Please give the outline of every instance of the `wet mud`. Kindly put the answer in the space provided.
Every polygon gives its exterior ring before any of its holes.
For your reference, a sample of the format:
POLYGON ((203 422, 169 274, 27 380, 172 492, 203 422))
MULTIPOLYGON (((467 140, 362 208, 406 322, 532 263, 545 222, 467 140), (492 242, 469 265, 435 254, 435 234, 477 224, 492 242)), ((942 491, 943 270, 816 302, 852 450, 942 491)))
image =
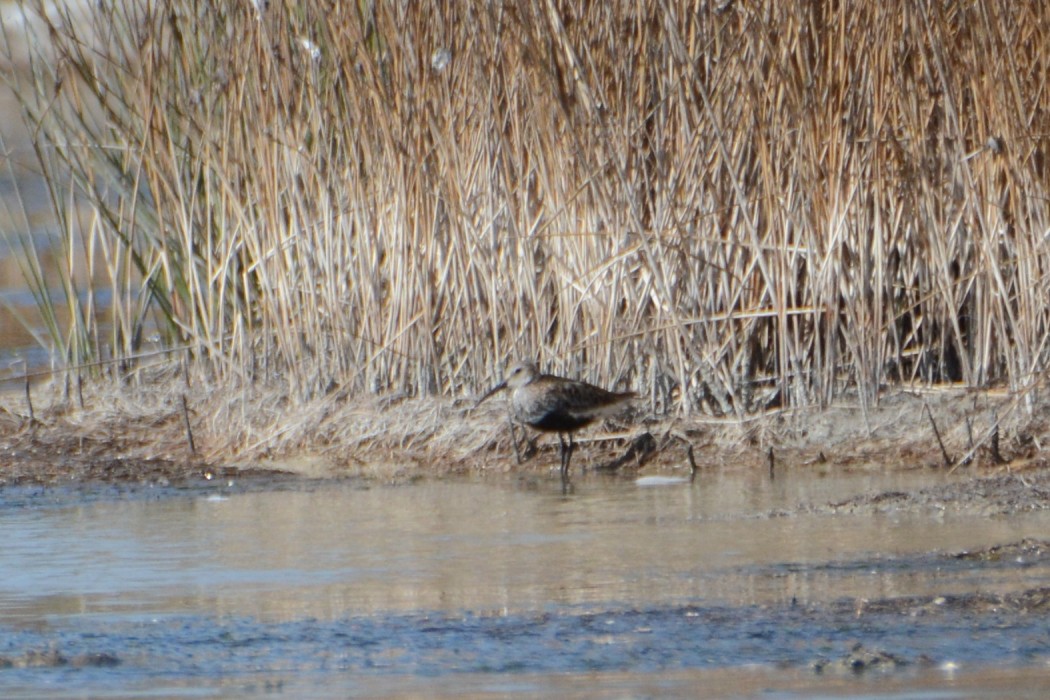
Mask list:
MULTIPOLYGON (((78 509, 113 501, 185 502, 177 524, 246 494, 308 497, 347 487, 393 496, 442 486, 439 494, 379 508, 311 506, 282 520, 271 502, 262 521, 206 521, 244 547, 246 534, 270 527, 278 542, 259 541, 260 552, 296 552, 305 540, 286 541, 287 531, 302 527, 304 538, 319 538, 318 529, 302 519, 331 512, 334 544, 351 537, 377 541, 386 535, 366 528, 378 519, 442 508, 459 490, 495 487, 502 502, 485 496, 468 507, 470 513, 512 512, 523 504, 552 509, 538 520, 564 519, 571 531, 510 532, 496 551, 549 558, 551 544, 589 537, 608 538, 609 552, 591 547, 535 562, 495 564, 479 543, 507 525, 481 521, 465 532, 460 510, 411 526, 402 537, 393 526, 390 539, 366 566, 384 581, 364 606, 347 592, 357 568, 322 571, 323 592, 290 588, 274 606, 296 605, 272 619, 244 601, 259 597, 265 610, 273 576, 300 584, 302 573, 282 559, 274 568, 250 561, 251 574, 268 582, 257 592, 211 593, 212 585, 241 575, 221 559, 208 566, 203 580, 171 595, 205 601, 204 611, 160 608, 94 609, 101 593, 41 593, 25 608, 0 609, 0 689, 28 697, 48 683, 97 681, 96 695, 117 697, 135 687, 152 687, 158 679, 177 679, 169 690, 235 687, 281 693, 327 684, 346 692, 365 678, 434 678, 439 696, 444 678, 532 678, 524 685, 539 693, 551 690, 552 678, 584 673, 619 679, 613 690, 636 687, 647 675, 756 667, 772 680, 805 677, 803 696, 830 679, 884 677, 915 679, 960 668, 1050 669, 1050 540, 1033 533, 1050 507, 1050 470, 1031 460, 1015 466, 986 461, 946 468, 939 460, 894 462, 880 467, 802 450, 781 449, 766 470, 765 452, 747 447, 739 460, 697 449, 695 481, 662 441, 654 461, 641 470, 633 456, 610 470, 597 469, 616 446, 577 467, 574 493, 560 494, 557 475, 545 466, 552 448, 543 445, 531 461, 464 479, 456 468, 372 480, 335 472, 312 479, 293 469, 223 466, 204 459, 113 455, 105 441, 22 431, 0 437, 0 513, 78 509), (796 537, 813 539, 801 555, 784 549, 753 562, 740 553, 712 569, 646 562, 628 548, 685 547, 700 567, 708 565, 698 539, 727 527, 726 549, 806 522, 796 537), (493 583, 509 605, 461 594, 458 572, 475 568, 483 580, 489 565, 509 578, 493 583), (982 545, 907 546, 907 528, 940 528, 945 522, 982 545), (459 556, 457 545, 477 556, 409 586, 399 570, 385 572, 393 560, 413 574, 421 561, 459 556), (676 545, 634 544, 621 533, 637 528, 656 542, 670 525, 681 529, 676 545), (536 572, 562 572, 548 581, 522 599, 513 587, 536 572), (1014 520, 1028 522, 1013 539, 981 536, 982 524, 1009 533, 1014 520), (820 483, 852 474, 866 487, 821 490, 820 483), (420 533, 434 533, 435 544, 407 554, 402 548, 420 533), (729 478, 737 483, 725 497, 707 494, 714 481, 729 478), (906 523, 904 541, 891 538, 897 521, 906 523), (358 512, 360 522, 340 522, 358 512), (450 590, 430 590, 433 580, 450 590), (389 601, 411 601, 404 610, 389 601), (318 608, 305 607, 313 594, 318 608)), ((201 553, 228 546, 222 538, 188 550, 196 566, 201 553)), ((318 539, 312 559, 330 556, 332 547, 318 539)), ((699 677, 687 675, 683 688, 693 688, 699 677)))
POLYGON ((958 480, 948 484, 908 491, 890 491, 858 495, 839 502, 812 505, 808 507, 815 512, 848 515, 868 515, 907 511, 916 512, 965 512, 993 516, 1005 516, 1025 512, 1050 509, 1050 470, 1044 468, 1015 473, 1006 472, 1001 468, 998 473, 984 475, 963 473, 958 480))
POLYGON ((160 485, 185 484, 216 479, 239 479, 280 480, 293 476, 284 470, 223 465, 200 459, 175 459, 164 457, 135 457, 122 455, 129 447, 121 441, 91 439, 45 431, 38 437, 32 424, 15 429, 0 430, 0 487, 55 486, 82 486, 90 490, 101 484, 160 485))

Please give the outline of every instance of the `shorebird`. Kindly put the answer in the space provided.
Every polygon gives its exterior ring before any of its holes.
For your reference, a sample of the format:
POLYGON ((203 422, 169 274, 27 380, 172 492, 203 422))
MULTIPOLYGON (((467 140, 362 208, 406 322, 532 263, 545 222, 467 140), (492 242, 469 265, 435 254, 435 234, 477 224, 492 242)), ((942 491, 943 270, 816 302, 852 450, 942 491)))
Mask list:
POLYGON ((519 422, 541 431, 558 433, 561 449, 561 476, 564 487, 568 482, 569 465, 575 445, 573 435, 575 431, 588 425, 600 417, 614 413, 626 402, 636 396, 635 392, 611 392, 585 382, 540 373, 536 365, 530 362, 520 362, 510 369, 505 380, 496 385, 477 401, 476 406, 503 389, 512 388, 511 403, 513 417, 519 422))

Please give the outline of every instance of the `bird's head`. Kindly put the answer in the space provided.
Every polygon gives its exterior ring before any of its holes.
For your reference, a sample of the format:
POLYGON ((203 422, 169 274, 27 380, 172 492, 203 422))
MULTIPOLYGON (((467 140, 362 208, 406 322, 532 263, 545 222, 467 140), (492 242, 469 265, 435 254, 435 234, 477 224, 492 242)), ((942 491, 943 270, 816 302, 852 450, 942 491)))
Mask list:
POLYGON ((521 361, 512 366, 503 381, 493 387, 476 402, 475 407, 479 405, 493 395, 506 388, 516 389, 530 383, 541 375, 540 374, 535 364, 528 361, 521 361))

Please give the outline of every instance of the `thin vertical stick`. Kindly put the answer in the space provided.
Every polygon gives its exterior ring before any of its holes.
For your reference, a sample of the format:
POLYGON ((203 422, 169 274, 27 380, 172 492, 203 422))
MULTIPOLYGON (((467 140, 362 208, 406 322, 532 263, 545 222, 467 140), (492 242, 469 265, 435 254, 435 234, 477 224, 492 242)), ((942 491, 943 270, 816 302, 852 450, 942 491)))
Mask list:
POLYGON ((696 482, 695 481, 698 469, 694 454, 694 450, 692 444, 689 444, 687 448, 687 455, 690 466, 690 483, 696 482))
POLYGON ((948 454, 942 440, 930 408, 927 402, 924 406, 931 423, 935 436, 940 447, 945 464, 947 467, 951 467, 953 463, 952 460, 948 454))
POLYGON ((196 452, 193 434, 192 432, 186 395, 182 394, 181 398, 182 400, 183 414, 186 432, 189 446, 191 454, 195 454, 196 452))
MULTIPOLYGON (((182 363, 182 371, 185 384, 187 389, 191 389, 190 370, 190 365, 192 357, 192 351, 190 345, 186 349, 186 353, 182 363)), ((185 403, 185 396, 183 396, 184 405, 185 403)))
POLYGON ((1000 465, 1008 463, 1008 460, 1002 454, 1000 450, 1000 425, 997 416, 993 415, 994 425, 990 440, 990 446, 992 457, 996 464, 1000 465))
POLYGON ((35 416, 31 396, 30 380, 27 371, 27 375, 25 379, 25 395, 28 408, 30 421, 35 423, 35 416))

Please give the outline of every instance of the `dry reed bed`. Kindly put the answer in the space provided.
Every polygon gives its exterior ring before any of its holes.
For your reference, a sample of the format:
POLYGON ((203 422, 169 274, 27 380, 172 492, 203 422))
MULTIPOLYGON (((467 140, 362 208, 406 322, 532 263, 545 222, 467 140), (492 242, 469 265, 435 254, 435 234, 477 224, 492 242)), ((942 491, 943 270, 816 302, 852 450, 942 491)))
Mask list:
POLYGON ((535 356, 550 370, 644 392, 648 412, 742 418, 770 408, 825 407, 847 395, 868 408, 890 384, 1000 386, 1032 407, 1047 359, 1050 214, 1046 149, 1050 126, 1050 10, 1041 3, 809 2, 588 3, 568 2, 271 3, 119 2, 96 7, 87 21, 74 21, 26 0, 47 43, 34 43, 13 81, 40 136, 37 154, 53 188, 67 270, 61 295, 79 311, 50 330, 56 363, 73 365, 140 354, 153 331, 167 347, 188 347, 199 378, 189 398, 237 440, 233 450, 256 452, 290 432, 280 427, 294 411, 322 411, 334 398, 392 394, 470 396, 514 356, 535 356), (67 207, 69 182, 92 215, 67 207), (78 282, 77 265, 94 271, 93 283, 78 282), (102 294, 113 300, 99 322, 102 294))

